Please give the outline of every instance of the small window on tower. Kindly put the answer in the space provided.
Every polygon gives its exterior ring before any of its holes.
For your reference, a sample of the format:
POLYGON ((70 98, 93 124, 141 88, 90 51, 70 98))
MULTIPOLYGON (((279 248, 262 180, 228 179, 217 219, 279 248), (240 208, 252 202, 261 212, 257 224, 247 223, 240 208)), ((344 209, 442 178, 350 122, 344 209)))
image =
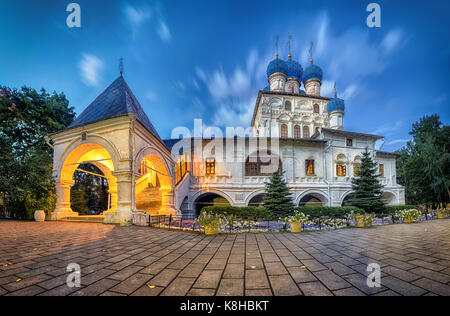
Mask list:
POLYGON ((384 178, 384 164, 380 164, 379 167, 379 173, 381 178, 384 178))
POLYGON ((286 101, 285 104, 285 110, 287 111, 291 111, 292 106, 291 108, 291 102, 290 101, 286 101))
POLYGON ((215 159, 213 158, 210 158, 206 159, 206 174, 209 175, 214 175, 215 173, 215 159))
POLYGON ((353 145, 353 139, 347 139, 346 142, 347 147, 352 147, 353 145))
POLYGON ((315 174, 314 165, 314 160, 306 160, 305 163, 306 175, 313 175, 315 174))
POLYGON ((314 112, 314 113, 319 114, 320 114, 320 108, 318 104, 314 104, 313 108, 314 112))

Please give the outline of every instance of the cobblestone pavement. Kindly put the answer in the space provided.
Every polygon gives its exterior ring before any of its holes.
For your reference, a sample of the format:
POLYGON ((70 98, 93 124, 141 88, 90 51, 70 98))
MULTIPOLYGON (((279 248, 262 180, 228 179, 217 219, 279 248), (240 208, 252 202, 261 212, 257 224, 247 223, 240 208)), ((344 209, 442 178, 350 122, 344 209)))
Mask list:
POLYGON ((0 221, 0 295, 162 295, 219 296, 236 295, 260 296, 283 295, 450 295, 450 219, 412 224, 401 224, 375 227, 368 229, 347 229, 296 234, 286 233, 271 233, 206 236, 195 233, 152 229, 144 227, 120 227, 100 224, 48 222, 44 223, 8 221, 0 221), (78 263, 81 267, 81 288, 69 288, 66 284, 67 275, 66 268, 69 263, 78 263), (381 267, 381 287, 369 288, 366 284, 368 263, 378 263, 381 267))

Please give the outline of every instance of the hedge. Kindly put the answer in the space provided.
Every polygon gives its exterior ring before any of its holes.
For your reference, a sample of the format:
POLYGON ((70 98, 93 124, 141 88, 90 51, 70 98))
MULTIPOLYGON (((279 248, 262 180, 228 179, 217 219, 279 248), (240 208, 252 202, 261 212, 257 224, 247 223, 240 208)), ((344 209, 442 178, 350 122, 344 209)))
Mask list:
POLYGON ((208 206, 203 208, 202 207, 202 212, 206 212, 219 215, 223 215, 228 216, 233 215, 237 217, 256 218, 273 219, 273 214, 269 211, 263 207, 244 207, 222 206, 208 206))
POLYGON ((309 215, 311 219, 323 217, 344 218, 349 214, 353 212, 354 213, 366 213, 363 209, 351 206, 338 207, 318 206, 302 206, 295 209, 307 215, 309 215))

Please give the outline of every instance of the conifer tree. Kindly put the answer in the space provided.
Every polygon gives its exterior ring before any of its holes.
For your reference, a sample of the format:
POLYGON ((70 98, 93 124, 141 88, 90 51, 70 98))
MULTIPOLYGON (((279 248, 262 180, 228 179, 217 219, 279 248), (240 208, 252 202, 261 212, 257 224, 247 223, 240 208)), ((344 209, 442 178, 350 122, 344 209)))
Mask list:
POLYGON ((268 211, 272 213, 274 217, 279 218, 288 216, 292 214, 294 210, 294 206, 291 194, 287 185, 282 176, 277 172, 271 176, 270 181, 265 183, 266 187, 266 192, 264 196, 264 206, 268 211))
POLYGON ((349 202, 353 206, 363 209, 367 212, 374 213, 380 213, 384 211, 385 207, 381 199, 383 186, 379 182, 379 177, 377 165, 371 157, 367 149, 362 155, 360 170, 357 177, 352 180, 352 188, 354 192, 349 202))

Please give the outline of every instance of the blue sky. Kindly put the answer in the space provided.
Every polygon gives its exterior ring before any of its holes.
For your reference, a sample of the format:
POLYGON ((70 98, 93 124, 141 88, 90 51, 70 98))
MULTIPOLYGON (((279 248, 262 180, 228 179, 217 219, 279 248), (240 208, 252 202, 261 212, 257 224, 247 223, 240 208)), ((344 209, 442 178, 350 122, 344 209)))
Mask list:
POLYGON ((293 33, 292 53, 306 68, 309 42, 315 42, 314 60, 324 70, 323 95, 332 96, 333 84, 337 80, 339 97, 346 99, 345 130, 386 135, 385 151, 399 149, 409 137, 410 125, 425 114, 438 113, 444 123, 448 125, 450 92, 448 86, 450 64, 450 1, 433 1, 433 5, 425 5, 418 1, 378 1, 382 10, 382 28, 368 28, 366 24, 366 5, 373 1, 323 1, 319 0, 293 1, 139 1, 79 0, 82 16, 82 28, 68 28, 66 24, 66 5, 73 1, 56 0, 48 1, 1 0, 0 21, 0 84, 12 87, 30 86, 65 93, 78 114, 119 75, 118 66, 120 57, 124 58, 126 80, 162 137, 169 138, 174 127, 185 126, 192 128, 194 118, 202 118, 207 125, 248 127, 258 91, 267 85, 266 68, 269 61, 274 58, 276 35, 280 36, 280 57, 287 58, 286 44, 288 33, 293 33))

